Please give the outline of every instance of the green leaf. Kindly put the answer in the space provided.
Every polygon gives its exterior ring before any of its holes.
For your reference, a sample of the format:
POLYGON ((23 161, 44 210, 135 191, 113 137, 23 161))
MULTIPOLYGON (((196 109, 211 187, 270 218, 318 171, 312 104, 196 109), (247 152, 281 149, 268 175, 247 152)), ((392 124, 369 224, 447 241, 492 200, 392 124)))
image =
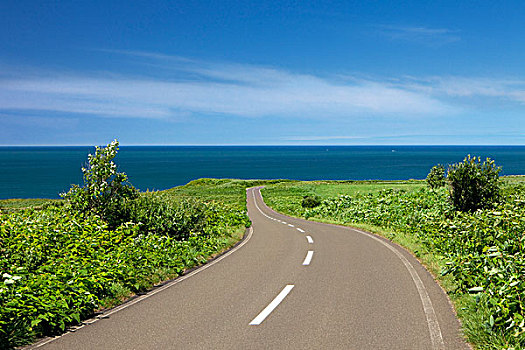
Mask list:
POLYGON ((80 315, 78 313, 74 313, 70 316, 78 323, 80 323, 80 315))

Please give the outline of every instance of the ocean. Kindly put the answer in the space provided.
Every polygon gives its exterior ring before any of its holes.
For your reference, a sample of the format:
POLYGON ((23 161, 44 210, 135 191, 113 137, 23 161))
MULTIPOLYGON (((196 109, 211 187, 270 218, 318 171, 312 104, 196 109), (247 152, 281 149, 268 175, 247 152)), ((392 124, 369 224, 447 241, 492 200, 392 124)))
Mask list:
MULTIPOLYGON (((389 180, 424 179, 433 165, 440 164, 446 165, 462 161, 467 154, 494 159, 504 175, 525 175, 525 146, 127 146, 122 146, 115 160, 121 171, 127 174, 131 183, 141 190, 162 190, 185 184, 192 180, 205 177, 217 178, 317 180, 321 179, 344 180, 389 180)), ((59 198, 59 193, 68 190, 71 184, 82 184, 81 167, 86 165, 88 153, 94 153, 94 147, 0 147, 0 199, 13 198, 59 198)))

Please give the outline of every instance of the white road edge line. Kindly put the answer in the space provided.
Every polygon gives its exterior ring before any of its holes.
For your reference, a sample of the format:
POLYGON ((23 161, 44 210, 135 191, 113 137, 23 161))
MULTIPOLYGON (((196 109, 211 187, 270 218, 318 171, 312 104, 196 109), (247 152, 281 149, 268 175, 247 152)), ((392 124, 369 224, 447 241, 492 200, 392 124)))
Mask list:
POLYGON ((292 224, 288 224, 288 226, 292 227, 296 227, 292 224))
POLYGON ((74 332, 82 328, 87 324, 91 325, 92 324, 115 313, 127 308, 144 300, 187 279, 207 269, 237 251, 249 241, 253 234, 253 227, 250 227, 248 234, 243 241, 233 248, 219 257, 187 274, 180 277, 154 290, 120 306, 115 307, 108 312, 97 316, 93 319, 84 320, 81 325, 67 332, 44 341, 34 344, 29 348, 35 349, 52 342, 66 335, 74 332))
POLYGON ((249 324, 250 325, 260 325, 265 319, 283 300, 290 292, 294 287, 294 285, 287 285, 274 299, 271 303, 252 320, 249 324))
POLYGON ((300 228, 297 228, 298 231, 304 233, 305 231, 300 228))
POLYGON ((256 200, 255 193, 255 188, 251 190, 254 202, 254 203, 259 212, 265 216, 266 217, 270 219, 275 220, 279 222, 281 222, 282 221, 269 216, 262 211, 259 207, 256 200))
POLYGON ((309 244, 313 244, 314 242, 311 236, 306 236, 306 238, 309 244))
POLYGON ((304 260, 302 265, 305 266, 309 265, 312 259, 314 251, 310 251, 312 250, 308 251, 307 255, 304 260))
POLYGON ((418 291, 422 303, 428 326, 433 350, 444 350, 445 346, 437 317, 430 298, 426 289, 421 279, 411 263, 407 259, 404 255, 391 245, 376 237, 366 232, 356 229, 352 229, 358 232, 362 233, 371 238, 379 242, 395 253, 405 266, 409 272, 418 291))

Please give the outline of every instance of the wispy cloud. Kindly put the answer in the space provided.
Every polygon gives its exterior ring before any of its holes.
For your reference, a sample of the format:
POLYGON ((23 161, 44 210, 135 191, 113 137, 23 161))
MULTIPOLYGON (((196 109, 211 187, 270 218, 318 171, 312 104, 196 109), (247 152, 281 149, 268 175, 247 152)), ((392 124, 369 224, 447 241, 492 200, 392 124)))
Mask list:
POLYGON ((393 117, 420 117, 459 113, 467 109, 492 100, 501 109, 511 103, 522 105, 525 101, 525 80, 514 79, 469 77, 403 77, 399 78, 327 77, 296 73, 277 68, 253 65, 201 61, 145 52, 119 52, 113 51, 109 53, 138 60, 135 64, 157 67, 148 75, 142 76, 112 73, 69 73, 31 70, 27 75, 23 70, 12 69, 10 75, 0 75, 0 112, 26 112, 33 116, 39 111, 91 115, 104 117, 157 118, 172 120, 198 115, 202 116, 225 115, 250 118, 269 116, 296 118, 338 119, 368 116, 393 117))
POLYGON ((439 46, 459 41, 461 40, 461 38, 458 31, 444 28, 431 28, 420 26, 404 26, 382 25, 378 25, 376 28, 378 34, 393 40, 400 41, 415 42, 421 44, 432 46, 439 46))
POLYGON ((520 104, 525 103, 525 80, 501 78, 471 77, 464 77, 445 76, 441 77, 427 77, 423 78, 409 77, 402 81, 402 86, 413 91, 418 91, 438 98, 447 97, 459 99, 466 103, 470 99, 483 98, 486 102, 491 99, 498 102, 503 106, 505 102, 516 102, 520 104))
POLYGON ((219 114, 249 117, 275 116, 317 118, 337 118, 371 114, 392 115, 423 115, 450 112, 454 108, 425 93, 395 86, 387 82, 366 80, 342 81, 312 75, 300 74, 274 68, 251 65, 202 62, 155 54, 127 52, 126 55, 141 57, 163 69, 163 76, 138 77, 126 75, 104 74, 64 74, 60 73, 25 76, 21 75, 0 78, 0 110, 29 110, 56 111, 114 117, 168 118, 183 114, 219 114))
POLYGON ((311 136, 313 135, 284 137, 280 139, 285 142, 293 142, 293 144, 337 144, 372 145, 403 145, 426 144, 434 145, 439 144, 449 145, 452 144, 459 145, 461 144, 472 145, 472 141, 476 144, 501 144, 503 138, 510 144, 522 144, 525 140, 525 134, 518 132, 481 132, 477 131, 458 132, 444 133, 440 132, 432 133, 420 133, 387 135, 376 132, 372 134, 363 136, 311 136))
POLYGON ((327 141, 348 140, 359 140, 366 139, 369 137, 359 136, 290 136, 286 137, 283 137, 282 140, 287 141, 327 141))
POLYGON ((70 128, 78 125, 79 123, 78 118, 59 117, 53 116, 42 116, 24 115, 22 119, 19 116, 15 115, 0 113, 0 123, 3 125, 15 125, 25 127, 31 126, 32 127, 36 127, 44 129, 57 129, 70 128))

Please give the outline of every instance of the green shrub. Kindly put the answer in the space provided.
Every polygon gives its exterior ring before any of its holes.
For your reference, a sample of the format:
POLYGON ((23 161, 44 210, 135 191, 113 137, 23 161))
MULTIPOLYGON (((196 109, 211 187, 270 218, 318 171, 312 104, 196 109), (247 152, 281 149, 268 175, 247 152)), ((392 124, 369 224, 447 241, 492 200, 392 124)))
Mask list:
POLYGON ((61 196, 66 199, 72 210, 87 213, 95 213, 99 215, 109 223, 110 227, 114 228, 119 226, 111 220, 115 216, 114 213, 122 203, 123 200, 137 198, 138 196, 138 191, 128 183, 126 174, 117 172, 117 167, 113 160, 118 151, 119 141, 115 140, 106 147, 96 147, 96 151, 94 155, 88 154, 88 164, 87 168, 82 168, 84 182, 84 186, 73 185, 68 193, 62 193, 61 196))
POLYGON ((427 176, 426 180, 428 185, 431 189, 436 189, 445 186, 446 182, 445 173, 445 168, 443 165, 439 164, 432 168, 427 176))
POLYGON ((494 161, 488 158, 482 163, 479 157, 471 157, 468 155, 463 162, 454 164, 449 167, 448 176, 450 199, 457 210, 465 212, 490 207, 498 200, 500 195, 499 178, 500 167, 496 167, 494 161))
MULTIPOLYGON (((180 274, 185 270, 205 261, 212 255, 233 244, 231 223, 237 224, 238 219, 229 217, 233 212, 225 212, 218 206, 181 201, 171 207, 164 201, 157 201, 147 196, 133 204, 138 206, 132 213, 146 224, 123 224, 113 231, 98 215, 87 215, 62 208, 50 207, 39 210, 30 209, 0 214, 0 349, 9 349, 28 343, 35 337, 58 334, 71 325, 77 324, 98 309, 105 306, 105 300, 113 304, 122 298, 149 288, 154 284, 180 274), (149 234, 147 230, 162 231, 167 234, 149 234), (145 210, 150 203, 155 203, 152 210, 145 210), (159 213, 167 216, 168 221, 158 217, 159 213), (174 226, 162 226, 172 220, 174 226), (180 235, 188 236, 183 241, 180 235)), ((241 211, 236 217, 243 218, 241 211)))
POLYGON ((152 233, 160 235, 166 235, 179 240, 186 239, 193 233, 203 231, 206 225, 207 208, 203 203, 190 199, 184 199, 177 201, 171 201, 160 196, 149 193, 140 196, 135 199, 122 201, 120 206, 110 214, 114 216, 109 220, 118 226, 127 222, 131 222, 139 224, 139 232, 146 234, 152 233))
POLYGON ((321 204, 321 200, 318 196, 312 195, 306 195, 308 196, 304 196, 302 201, 301 206, 304 208, 313 208, 318 206, 321 204))

